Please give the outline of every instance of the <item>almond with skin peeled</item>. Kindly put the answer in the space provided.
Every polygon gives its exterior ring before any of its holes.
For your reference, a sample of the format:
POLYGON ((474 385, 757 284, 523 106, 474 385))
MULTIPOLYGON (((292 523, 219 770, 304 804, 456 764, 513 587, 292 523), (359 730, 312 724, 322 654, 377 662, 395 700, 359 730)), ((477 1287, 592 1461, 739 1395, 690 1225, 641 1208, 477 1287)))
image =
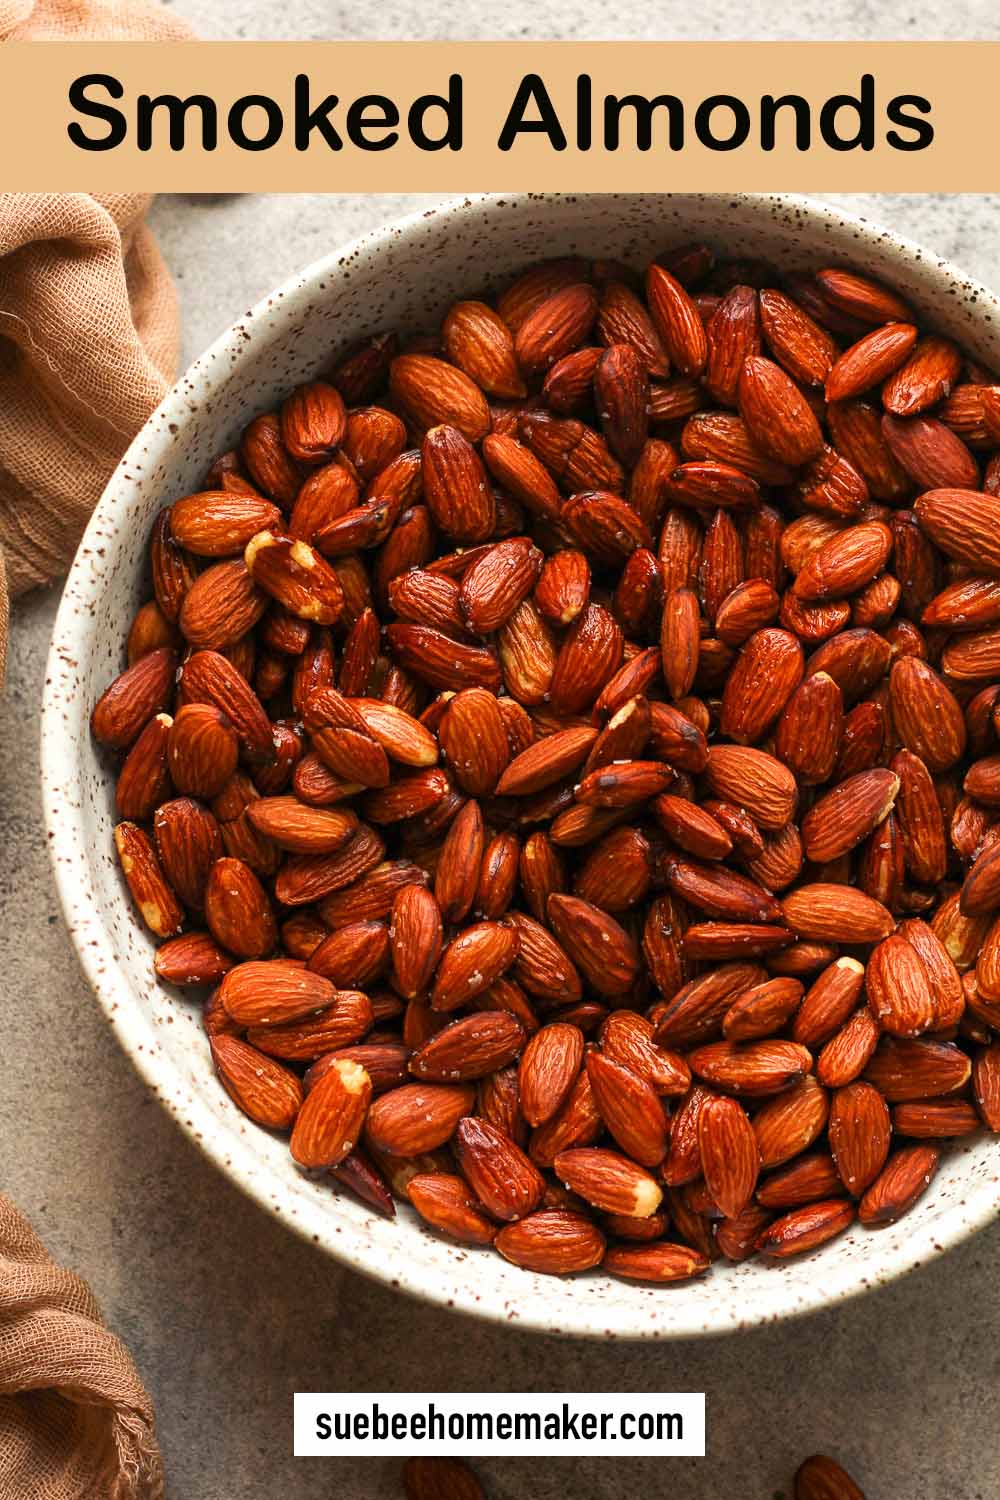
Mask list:
POLYGON ((604 1256, 606 1241, 598 1228, 584 1215, 556 1209, 544 1209, 501 1229, 493 1242, 504 1258, 523 1268, 543 1274, 569 1274, 590 1269, 599 1264, 604 1256))
POLYGON ((900 785, 899 777, 889 770, 875 769, 847 779, 817 801, 802 821, 801 830, 806 857, 815 863, 824 863, 837 858, 855 847, 888 816, 895 802, 900 785))
POLYGON ((125 670, 101 695, 91 714, 91 731, 99 743, 117 749, 125 749, 134 742, 150 719, 167 708, 177 663, 176 651, 163 647, 146 654, 125 670))
POLYGON ((267 594, 274 598, 292 615, 319 625, 330 625, 339 619, 344 607, 344 592, 337 574, 320 554, 302 540, 266 530, 257 533, 247 544, 244 554, 247 569, 255 584, 267 594))
POLYGON ((606 1213, 621 1214, 636 1218, 647 1218, 656 1212, 662 1200, 662 1190, 654 1177, 627 1157, 617 1152, 601 1148, 578 1148, 562 1152, 555 1158, 554 1171, 563 1184, 590 1204, 606 1213))
POLYGON ((360 1136, 371 1097, 371 1082, 363 1067, 348 1059, 340 1059, 311 1089, 299 1110, 292 1133, 290 1148, 294 1160, 302 1167, 312 1169, 334 1167, 353 1150, 360 1136))
POLYGON ((184 911, 167 881, 152 843, 145 832, 134 823, 123 821, 116 826, 114 836, 119 862, 133 899, 147 927, 159 938, 168 938, 179 932, 184 922, 184 911))
POLYGON ((162 800, 170 795, 171 779, 168 769, 168 749, 170 732, 173 721, 168 714, 157 714, 150 719, 129 751, 119 773, 115 789, 115 807, 119 818, 135 822, 147 821, 162 800))

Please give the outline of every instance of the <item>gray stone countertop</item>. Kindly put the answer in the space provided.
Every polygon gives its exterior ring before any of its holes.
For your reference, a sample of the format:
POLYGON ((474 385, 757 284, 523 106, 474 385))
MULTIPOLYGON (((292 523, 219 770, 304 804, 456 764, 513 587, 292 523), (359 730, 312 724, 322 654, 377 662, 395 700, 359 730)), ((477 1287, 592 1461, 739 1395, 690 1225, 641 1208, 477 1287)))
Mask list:
MULTIPOLYGON (((496 1500, 542 1500, 567 1493, 610 1500, 643 1492, 686 1500, 764 1500, 785 1490, 798 1459, 815 1450, 839 1453, 873 1500, 983 1500, 1000 1494, 1000 1227, 983 1233, 935 1265, 832 1312, 723 1340, 628 1346, 554 1340, 487 1326, 419 1304, 336 1267, 260 1211, 215 1172, 150 1097, 118 1049, 81 976, 59 915, 41 830, 37 768, 38 713, 46 650, 57 598, 34 596, 18 610, 0 733, 0 965, 5 1011, 0 1127, 5 1145, 4 1183, 57 1256, 90 1280, 114 1329, 129 1343, 156 1404, 172 1500, 271 1500, 277 1495, 374 1500, 399 1494, 396 1463, 376 1460, 295 1461, 291 1456, 291 1393, 297 1389, 706 1390, 710 1455, 702 1461, 490 1461, 479 1466, 496 1500)), ((430 199, 313 197, 171 197, 157 202, 153 222, 183 300, 186 363, 258 297, 326 249, 430 199)), ((923 241, 994 285, 1000 278, 1000 202, 995 197, 838 198, 839 202, 923 241)), ((208 35, 274 35, 289 7, 264 7, 259 0, 189 0, 179 7, 208 35)), ((371 34, 361 14, 300 0, 282 34, 371 34)), ((446 34, 451 3, 435 5, 433 27, 408 0, 381 12, 382 34, 446 34)), ((566 6, 557 27, 553 0, 532 7, 532 31, 572 35, 566 6)), ((883 8, 867 34, 903 33, 909 6, 883 8)), ((825 9, 811 4, 781 35, 825 30, 825 9)), ((598 34, 638 34, 622 7, 612 7, 598 34)), ((992 8, 983 2, 965 12, 972 23, 992 8)), ((729 34, 722 21, 702 34, 729 34)))

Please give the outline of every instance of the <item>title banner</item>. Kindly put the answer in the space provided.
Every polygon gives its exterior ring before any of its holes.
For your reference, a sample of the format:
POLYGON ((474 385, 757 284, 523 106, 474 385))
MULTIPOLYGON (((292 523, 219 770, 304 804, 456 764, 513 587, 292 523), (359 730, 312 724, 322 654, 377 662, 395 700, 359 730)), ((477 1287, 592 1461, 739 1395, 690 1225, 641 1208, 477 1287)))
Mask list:
POLYGON ((1000 68, 1000 43, 387 43, 335 42, 51 43, 0 46, 0 113, 4 144, 4 186, 7 190, 380 191, 639 190, 988 191, 1000 188, 1000 172, 986 109, 1000 68))

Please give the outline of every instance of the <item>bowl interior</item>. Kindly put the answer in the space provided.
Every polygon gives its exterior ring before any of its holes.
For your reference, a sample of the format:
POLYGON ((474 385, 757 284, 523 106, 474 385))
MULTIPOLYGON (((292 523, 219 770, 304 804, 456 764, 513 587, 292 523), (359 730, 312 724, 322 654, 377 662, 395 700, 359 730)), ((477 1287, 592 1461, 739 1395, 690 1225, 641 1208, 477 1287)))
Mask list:
POLYGON ((112 850, 114 770, 90 740, 87 717, 99 694, 124 664, 124 640, 133 611, 148 594, 145 554, 150 525, 161 506, 197 488, 214 456, 232 446, 250 417, 275 405, 292 386, 324 369, 332 354, 358 337, 388 328, 425 329, 459 296, 474 296, 534 260, 558 254, 616 257, 642 266, 656 251, 692 239, 706 239, 728 254, 760 256, 803 268, 849 261, 894 284, 931 323, 988 363, 1000 366, 1000 307, 988 291, 918 247, 824 206, 785 196, 653 195, 633 196, 492 196, 453 201, 362 239, 298 275, 237 322, 182 378, 130 447, 98 506, 71 571, 54 633, 43 722, 43 769, 46 818, 61 901, 82 964, 123 1045, 150 1086, 217 1165, 266 1208, 335 1257, 407 1291, 497 1321, 576 1334, 638 1338, 724 1332, 820 1307, 891 1278, 966 1235, 996 1212, 996 1147, 985 1138, 960 1143, 946 1155, 931 1192, 898 1226, 875 1233, 854 1229, 816 1254, 782 1264, 719 1265, 702 1281, 645 1289, 595 1274, 566 1281, 524 1273, 494 1254, 455 1247, 426 1233, 405 1206, 393 1223, 295 1172, 285 1141, 256 1128, 236 1110, 213 1076, 197 1005, 153 979, 153 942, 132 911, 112 850))

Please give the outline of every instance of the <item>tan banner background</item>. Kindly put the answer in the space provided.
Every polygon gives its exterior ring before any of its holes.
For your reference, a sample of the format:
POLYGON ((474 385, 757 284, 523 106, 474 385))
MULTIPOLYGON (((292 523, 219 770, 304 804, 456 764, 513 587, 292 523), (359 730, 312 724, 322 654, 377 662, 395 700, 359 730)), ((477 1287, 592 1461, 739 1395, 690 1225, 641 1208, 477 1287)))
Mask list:
MULTIPOLYGON (((1000 74, 1000 43, 305 43, 9 43, 0 50, 0 126, 4 148, 3 187, 9 190, 297 191, 629 190, 990 191, 1000 187, 991 108, 1000 74), (73 144, 67 127, 74 119, 95 139, 107 134, 108 123, 78 115, 69 102, 70 84, 85 73, 111 74, 120 81, 127 136, 115 149, 91 153, 73 144), (603 99, 631 95, 676 95, 684 106, 685 148, 670 150, 664 111, 654 114, 650 150, 637 150, 634 113, 623 115, 620 150, 606 151, 602 138, 603 99), (407 110, 419 94, 447 94, 450 74, 463 78, 463 144, 460 150, 421 151, 406 133, 407 110), (200 109, 188 110, 186 148, 170 150, 166 112, 156 112, 148 151, 137 144, 136 101, 141 94, 204 95, 218 107, 219 141, 214 152, 202 149, 200 109), (540 74, 568 138, 558 152, 544 135, 522 136, 507 153, 496 142, 523 76, 540 74), (863 74, 873 77, 873 148, 838 151, 824 143, 818 130, 822 105, 836 94, 857 95, 863 74), (361 150, 346 139, 348 107, 363 94, 387 95, 403 117, 398 142, 386 151, 361 150), (246 94, 274 99, 284 120, 279 141, 267 150, 245 151, 232 142, 225 126, 231 105, 246 94), (728 151, 710 150, 695 137, 696 110, 706 97, 735 95, 749 110, 750 130, 745 144, 728 151), (346 144, 336 152, 314 130, 308 150, 295 149, 293 101, 297 74, 307 74, 312 108, 332 93, 341 101, 329 117, 346 144), (899 94, 925 97, 934 134, 925 150, 897 150, 888 143, 888 102, 899 94), (810 149, 796 149, 792 110, 779 111, 774 150, 761 148, 760 99, 792 93, 807 101, 812 124, 810 149), (593 146, 582 151, 577 142, 577 78, 584 72, 593 80, 593 146)), ((724 138, 733 128, 733 113, 723 106, 711 114, 715 131, 724 138)), ((259 105, 245 115, 247 133, 259 136, 268 121, 259 105)), ((444 126, 443 112, 431 110, 426 125, 436 135, 444 126)), ((847 109, 840 117, 844 134, 853 134, 858 116, 847 109)))

